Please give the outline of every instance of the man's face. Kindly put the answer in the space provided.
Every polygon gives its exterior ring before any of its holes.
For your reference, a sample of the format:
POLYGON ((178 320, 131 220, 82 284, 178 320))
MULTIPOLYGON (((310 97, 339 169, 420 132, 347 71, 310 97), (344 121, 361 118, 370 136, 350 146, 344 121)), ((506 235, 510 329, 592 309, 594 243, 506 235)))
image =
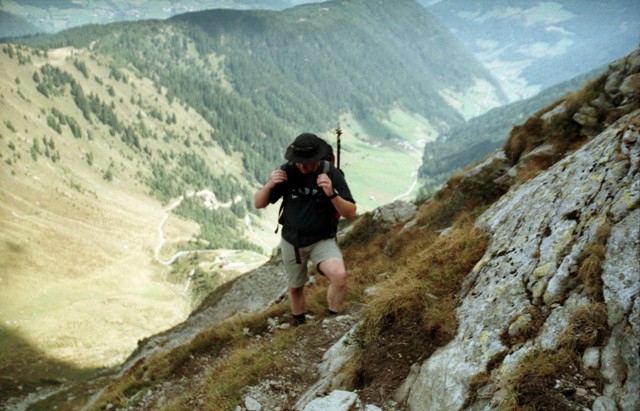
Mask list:
POLYGON ((318 169, 320 162, 317 162, 313 163, 306 164, 300 163, 295 163, 296 167, 300 170, 301 173, 306 174, 312 173, 316 171, 318 169))

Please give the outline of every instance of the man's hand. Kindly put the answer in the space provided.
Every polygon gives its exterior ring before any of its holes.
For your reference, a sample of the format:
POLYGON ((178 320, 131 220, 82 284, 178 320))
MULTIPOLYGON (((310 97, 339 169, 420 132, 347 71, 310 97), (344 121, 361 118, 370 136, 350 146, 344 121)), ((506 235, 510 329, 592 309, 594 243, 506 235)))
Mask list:
POLYGON ((271 174, 268 180, 261 189, 258 190, 254 195, 254 205, 256 209, 267 207, 269 204, 269 196, 272 189, 278 184, 282 183, 288 179, 288 175, 284 170, 280 169, 275 169, 271 174))
POLYGON ((333 189, 332 182, 331 180, 326 173, 323 173, 318 175, 317 180, 317 185, 322 189, 326 196, 331 196, 334 194, 333 189))
POLYGON ((279 168, 272 172, 266 185, 268 185, 270 189, 271 188, 272 188, 288 179, 288 177, 287 173, 283 170, 279 168))

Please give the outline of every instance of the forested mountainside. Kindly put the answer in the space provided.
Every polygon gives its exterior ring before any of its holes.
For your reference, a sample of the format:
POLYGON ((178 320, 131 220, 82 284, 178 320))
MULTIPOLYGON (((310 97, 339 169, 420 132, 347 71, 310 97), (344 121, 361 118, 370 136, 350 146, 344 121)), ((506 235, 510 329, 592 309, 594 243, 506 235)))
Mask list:
POLYGON ((438 131, 463 121, 461 113, 448 104, 445 98, 459 101, 481 83, 488 85, 488 93, 482 102, 476 97, 480 110, 486 110, 505 101, 489 74, 458 41, 417 3, 406 0, 392 4, 378 1, 336 1, 318 5, 305 5, 279 12, 218 10, 186 14, 164 22, 147 22, 76 28, 54 36, 29 39, 27 44, 50 47, 92 47, 93 52, 112 55, 115 68, 129 67, 167 89, 168 98, 177 97, 201 114, 216 131, 212 137, 226 149, 242 152, 245 168, 250 178, 264 179, 272 165, 281 160, 283 147, 297 130, 309 129, 321 132, 332 129, 341 115, 351 114, 361 121, 369 117, 382 118, 393 108, 420 114, 438 131))
POLYGON ((423 160, 418 173, 424 180, 422 197, 428 196, 433 190, 445 181, 455 172, 462 169, 468 165, 477 162, 490 153, 504 144, 513 126, 521 124, 526 119, 540 109, 563 97, 567 93, 578 88, 589 80, 602 74, 607 68, 603 67, 564 82, 545 90, 533 97, 503 106, 495 108, 484 114, 473 118, 462 124, 440 135, 436 140, 426 143, 423 154, 423 160))
MULTIPOLYGON (((437 133, 463 121, 463 110, 485 111, 503 101, 490 76, 456 40, 419 5, 411 0, 391 5, 385 2, 336 1, 320 5, 306 5, 279 12, 219 10, 187 14, 168 21, 152 21, 77 28, 51 36, 42 36, 21 40, 33 46, 52 48, 74 47, 79 53, 111 67, 109 76, 125 84, 130 76, 148 78, 170 104, 176 103, 193 110, 207 122, 211 130, 197 135, 202 144, 215 144, 223 148, 226 154, 240 153, 244 171, 230 177, 194 177, 211 174, 203 168, 207 160, 197 151, 191 152, 189 162, 154 152, 150 131, 144 128, 139 119, 128 125, 118 117, 118 99, 134 101, 145 111, 140 95, 125 85, 117 96, 108 89, 110 104, 83 91, 74 77, 79 75, 91 81, 92 76, 80 58, 70 73, 46 66, 34 78, 40 91, 53 100, 68 87, 76 105, 88 118, 91 105, 105 106, 98 116, 112 134, 127 142, 132 154, 148 164, 140 170, 139 180, 149 188, 153 196, 165 202, 190 190, 213 189, 223 202, 237 195, 247 200, 249 191, 230 193, 221 187, 228 178, 232 187, 242 187, 234 179, 246 180, 249 185, 264 181, 270 170, 282 161, 283 149, 300 130, 311 130, 323 135, 331 131, 339 120, 365 145, 404 137, 384 123, 398 122, 393 113, 402 112, 418 117, 426 131, 415 126, 403 136, 409 139, 433 139, 437 133), (49 94, 47 88, 60 88, 49 94)), ((369 187, 377 180, 366 164, 367 153, 353 165, 353 176, 363 175, 369 187)), ((174 131, 157 138, 182 140, 187 147, 191 138, 174 131)), ((175 114, 150 111, 148 115, 176 123, 175 114)), ((242 218, 246 211, 245 203, 239 202, 235 213, 242 218)), ((345 150, 360 150, 357 143, 352 149, 345 143, 345 150)), ((377 158, 384 164, 385 154, 377 158)))
POLYGON ((634 0, 594 0, 586 3, 580 0, 559 0, 547 2, 536 0, 523 0, 513 3, 507 3, 477 0, 451 0, 437 1, 421 0, 422 4, 453 32, 500 81, 512 100, 527 98, 545 89, 606 64, 629 53, 640 43, 640 3, 634 0))

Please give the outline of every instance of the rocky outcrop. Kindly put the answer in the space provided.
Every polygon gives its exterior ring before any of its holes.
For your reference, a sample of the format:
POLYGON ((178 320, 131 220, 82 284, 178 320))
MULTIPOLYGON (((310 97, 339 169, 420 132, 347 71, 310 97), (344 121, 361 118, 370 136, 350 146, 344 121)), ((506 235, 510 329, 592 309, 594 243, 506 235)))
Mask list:
MULTIPOLYGON (((640 115, 636 74, 640 69, 640 53, 635 52, 629 58, 613 64, 604 92, 578 109, 571 118, 580 126, 580 134, 594 138, 580 149, 521 186, 512 186, 519 172, 539 159, 562 155, 552 143, 543 144, 523 154, 518 164, 511 166, 501 150, 461 175, 455 189, 461 192, 514 187, 475 222, 492 237, 485 255, 468 276, 460 295, 461 303, 456 312, 459 323, 456 337, 421 364, 416 364, 394 398, 414 410, 497 410, 522 405, 516 385, 520 369, 539 354, 559 352, 579 358, 565 363, 571 370, 556 373, 543 389, 557 392, 555 409, 634 411, 640 409, 640 242, 640 115), (602 132, 601 110, 605 106, 620 118, 602 132)), ((374 223, 381 225, 411 220, 416 212, 402 204, 391 204, 373 212, 374 223)), ((356 409, 357 396, 335 390, 336 398, 317 399, 319 407, 326 410, 356 409)), ((547 122, 567 108, 561 105, 543 119, 547 122)))
POLYGON ((640 410, 640 297, 640 207, 640 143, 636 134, 640 123, 640 110, 622 118, 578 151, 519 188, 508 193, 478 219, 477 225, 490 233, 492 240, 484 257, 468 276, 457 313, 459 325, 456 337, 422 364, 408 393, 408 403, 413 410, 498 409, 508 401, 506 387, 515 369, 526 356, 537 350, 555 350, 561 346, 563 337, 578 313, 603 300, 607 318, 607 337, 594 339, 593 344, 578 350, 585 365, 599 370, 605 381, 602 391, 592 390, 594 408, 613 404, 618 410, 640 410), (601 296, 578 277, 581 265, 593 244, 602 244, 606 252, 601 267, 601 296))
POLYGON ((372 213, 372 217, 374 222, 379 225, 385 230, 397 223, 400 222, 406 221, 415 216, 417 212, 417 208, 414 204, 399 200, 393 202, 375 209, 372 213))

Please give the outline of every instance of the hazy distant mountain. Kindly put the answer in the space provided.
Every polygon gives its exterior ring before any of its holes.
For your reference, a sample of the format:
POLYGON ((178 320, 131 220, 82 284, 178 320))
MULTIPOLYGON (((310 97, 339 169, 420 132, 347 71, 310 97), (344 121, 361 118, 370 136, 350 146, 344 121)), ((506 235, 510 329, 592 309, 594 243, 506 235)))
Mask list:
MULTIPOLYGON (((527 98, 549 87, 601 66, 626 54, 640 43, 640 2, 633 0, 595 0, 587 2, 580 0, 543 1, 539 0, 498 1, 482 0, 418 0, 466 45, 476 56, 501 82, 511 101, 527 98)), ((0 9, 22 19, 26 23, 19 25, 1 23, 0 37, 15 36, 40 32, 56 32, 81 25, 150 19, 164 19, 183 13, 209 9, 250 9, 281 10, 302 4, 323 2, 319 0, 164 0, 145 2, 131 0, 99 1, 80 0, 72 1, 2 0, 0 9)))
POLYGON ((56 32, 73 27, 89 24, 103 24, 115 22, 151 19, 165 19, 178 14, 200 10, 221 8, 228 9, 261 9, 280 10, 305 3, 314 3, 320 0, 178 0, 174 1, 166 0, 151 1, 119 0, 112 1, 102 0, 78 0, 74 1, 68 0, 47 1, 33 0, 2 0, 0 4, 0 11, 10 13, 22 19, 25 24, 19 25, 7 25, 4 20, 0 20, 0 37, 18 36, 40 32, 56 32))
POLYGON ((21 36, 35 33, 44 31, 43 30, 32 24, 22 18, 10 13, 0 10, 0 38, 3 38, 13 36, 21 36))
POLYGON ((458 36, 501 82, 512 99, 526 98, 546 88, 606 64, 625 55, 635 48, 640 43, 640 3, 636 0, 563 0, 549 1, 533 0, 503 1, 469 0, 419 0, 447 27, 458 36))

